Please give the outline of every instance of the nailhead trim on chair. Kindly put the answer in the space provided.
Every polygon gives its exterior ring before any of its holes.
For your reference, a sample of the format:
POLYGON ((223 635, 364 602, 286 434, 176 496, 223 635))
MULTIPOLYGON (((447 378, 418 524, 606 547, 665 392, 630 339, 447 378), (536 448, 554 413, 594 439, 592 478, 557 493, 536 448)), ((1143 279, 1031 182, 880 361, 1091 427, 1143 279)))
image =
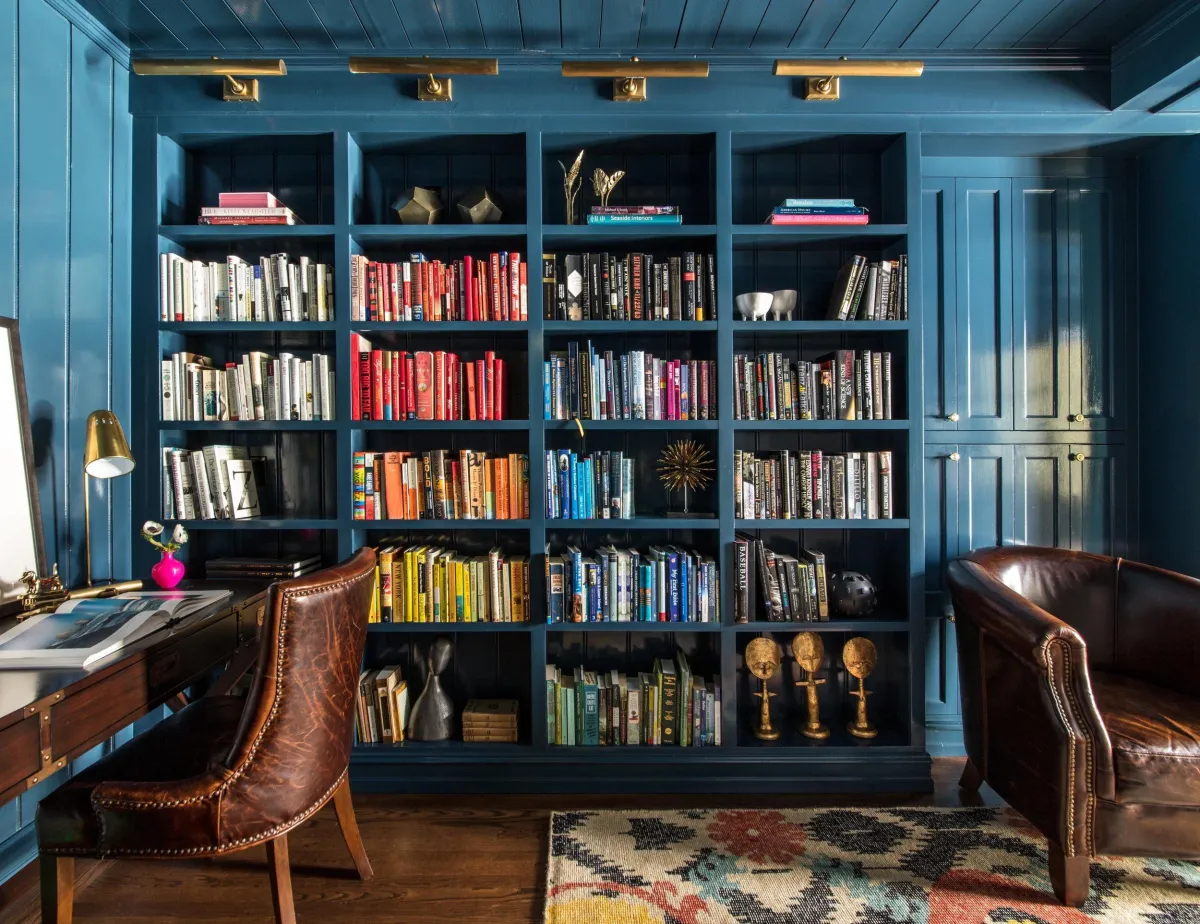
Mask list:
MULTIPOLYGON (((1071 707, 1075 715, 1083 716, 1084 712, 1075 694, 1071 672, 1071 646, 1064 638, 1048 639, 1044 644, 1042 653, 1047 669, 1047 679, 1059 716, 1067 735, 1069 757, 1066 832, 1067 844, 1061 845, 1067 857, 1076 856, 1074 845, 1075 819, 1076 742, 1074 732, 1054 681, 1054 663, 1049 650, 1051 646, 1061 646, 1064 652, 1064 684, 1071 707)), ((1094 828, 1093 753, 1094 743, 1089 730, 1083 729, 1085 772, 1089 785, 1084 821, 1085 845, 1088 855, 1095 855, 1094 828)))

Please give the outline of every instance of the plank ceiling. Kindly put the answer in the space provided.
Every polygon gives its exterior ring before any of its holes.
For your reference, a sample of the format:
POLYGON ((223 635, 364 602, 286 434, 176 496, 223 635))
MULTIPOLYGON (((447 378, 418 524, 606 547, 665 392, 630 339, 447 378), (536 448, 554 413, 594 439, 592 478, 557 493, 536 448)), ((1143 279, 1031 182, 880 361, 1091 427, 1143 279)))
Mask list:
POLYGON ((789 49, 795 52, 1000 51, 1019 50, 1106 50, 1167 5, 1170 0, 81 0, 82 4, 139 55, 151 53, 293 52, 332 53, 475 51, 625 52, 637 50, 744 54, 789 49))

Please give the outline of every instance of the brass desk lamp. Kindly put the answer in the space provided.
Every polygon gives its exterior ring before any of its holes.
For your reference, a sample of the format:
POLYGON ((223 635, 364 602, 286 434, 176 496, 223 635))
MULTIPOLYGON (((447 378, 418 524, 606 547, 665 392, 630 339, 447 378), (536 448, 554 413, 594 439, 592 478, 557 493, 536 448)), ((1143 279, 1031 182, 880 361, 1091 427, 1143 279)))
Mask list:
POLYGON ((85 565, 87 586, 93 586, 90 541, 90 526, 89 477, 105 480, 129 474, 136 466, 118 418, 111 410, 96 410, 87 419, 84 458, 85 565))

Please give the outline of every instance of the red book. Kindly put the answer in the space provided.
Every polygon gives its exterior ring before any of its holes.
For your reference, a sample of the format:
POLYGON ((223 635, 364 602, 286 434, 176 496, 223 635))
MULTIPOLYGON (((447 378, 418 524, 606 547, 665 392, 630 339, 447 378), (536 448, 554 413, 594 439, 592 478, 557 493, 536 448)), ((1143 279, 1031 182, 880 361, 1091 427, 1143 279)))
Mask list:
POLYGON ((502 252, 499 256, 500 268, 499 278, 500 296, 500 320, 511 320, 510 279, 511 275, 509 261, 510 255, 502 252))
POLYGON ((427 351, 419 351, 415 355, 416 399, 416 419, 423 420, 434 420, 434 397, 432 385, 434 371, 433 367, 434 359, 433 354, 427 351))
POLYGON ((382 351, 381 358, 381 391, 379 402, 381 413, 379 420, 392 420, 392 406, 391 402, 392 390, 392 380, 391 376, 392 366, 392 351, 382 351))
POLYGON ((246 225, 291 225, 294 223, 285 216, 276 216, 254 215, 247 216, 229 215, 210 215, 199 218, 198 223, 202 225, 227 226, 246 225))
POLYGON ((360 353, 362 337, 356 333, 351 333, 350 353, 351 387, 352 391, 351 400, 351 420, 361 420, 360 385, 360 353))
POLYGON ((463 257, 463 267, 466 320, 471 321, 478 320, 475 313, 473 259, 469 254, 463 257))
POLYGON ((395 391, 393 402, 393 412, 395 420, 402 420, 406 419, 407 399, 407 382, 406 369, 409 354, 405 351, 397 351, 394 355, 395 361, 393 372, 393 383, 395 391))
POLYGON ((272 194, 268 192, 221 192, 218 196, 218 206, 222 208, 281 208, 285 206, 272 194))
POLYGON ((433 353, 434 360, 433 371, 433 411, 435 420, 446 420, 446 355, 444 351, 438 350, 433 353))
POLYGON ((371 353, 370 344, 363 338, 359 336, 358 373, 358 391, 360 415, 358 419, 370 421, 372 409, 371 384, 371 353))
POLYGON ((476 398, 475 369, 475 362, 468 362, 465 367, 465 377, 466 399, 468 419, 473 420, 478 420, 476 398))
POLYGON ((388 263, 389 288, 388 293, 388 315, 387 320, 392 321, 402 320, 400 304, 400 282, 397 263, 388 263))
POLYGON ((528 321, 528 305, 527 294, 528 290, 527 273, 527 262, 521 262, 519 276, 519 296, 520 310, 519 321, 528 321))
POLYGON ((435 270, 433 262, 424 264, 426 273, 425 282, 429 293, 428 300, 430 304, 432 316, 437 322, 445 319, 442 316, 439 294, 437 288, 435 270))
POLYGON ((403 280, 402 285, 403 289, 402 320, 412 320, 413 296, 413 290, 410 266, 408 263, 402 263, 399 269, 403 280))
POLYGON ((406 396, 405 419, 416 419, 416 405, 417 397, 415 363, 415 355, 410 353, 406 356, 405 373, 406 396))
POLYGON ((459 357, 453 353, 448 358, 448 366, 447 373, 448 379, 447 388, 449 399, 449 413, 452 420, 462 420, 461 401, 461 387, 460 383, 461 375, 461 362, 459 357))
POLYGON ((503 359, 496 359, 494 363, 494 388, 492 404, 493 413, 492 420, 504 420, 505 382, 505 365, 503 359))
POLYGON ((486 351, 484 360, 486 365, 485 374, 487 400, 484 406, 484 420, 494 420, 493 412, 496 384, 495 377, 495 367, 496 357, 494 351, 486 351))
POLYGON ((491 304, 490 319, 497 320, 504 320, 505 316, 502 312, 502 306, 500 280, 500 259, 498 253, 491 253, 490 258, 490 271, 489 280, 491 284, 491 304))
POLYGON ((709 390, 709 365, 707 361, 703 361, 699 365, 700 384, 699 389, 700 413, 699 418, 705 420, 709 419, 709 402, 708 398, 709 390))
POLYGON ((482 360, 475 361, 476 394, 477 406, 477 419, 482 420, 486 419, 487 391, 486 363, 482 360))
POLYGON ((370 408, 371 415, 368 419, 379 421, 384 419, 383 360, 383 351, 373 349, 370 355, 370 395, 371 399, 370 408))
POLYGON ((508 282, 509 320, 520 321, 520 253, 513 252, 508 255, 508 282))
POLYGON ((421 263, 413 263, 410 268, 412 281, 413 320, 430 320, 424 300, 424 293, 422 284, 421 263))
POLYGON ((378 264, 371 262, 367 266, 367 313, 366 320, 370 321, 374 321, 378 320, 378 299, 377 290, 378 264))
POLYGON ((633 320, 642 320, 643 316, 642 266, 643 259, 641 254, 634 254, 632 260, 632 283, 631 287, 632 315, 633 320))
POLYGON ((825 215, 811 214, 809 215, 772 215, 768 222, 772 225, 865 225, 869 223, 869 214, 833 214, 825 215))

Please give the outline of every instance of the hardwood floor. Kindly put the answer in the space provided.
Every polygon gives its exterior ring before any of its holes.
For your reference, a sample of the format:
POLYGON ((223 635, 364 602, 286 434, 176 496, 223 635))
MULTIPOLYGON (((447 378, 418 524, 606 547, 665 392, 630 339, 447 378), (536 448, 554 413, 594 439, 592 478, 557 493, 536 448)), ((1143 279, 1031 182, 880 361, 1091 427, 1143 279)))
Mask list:
MULTIPOLYGON (((332 803, 288 837, 298 924, 537 924, 541 919, 540 897, 544 880, 548 817, 554 809, 763 805, 763 797, 699 796, 473 796, 469 797, 356 795, 353 800, 364 844, 375 873, 369 882, 360 882, 339 831, 332 803)), ((75 924, 134 924, 258 922, 270 924, 272 912, 265 848, 256 848, 223 860, 178 862, 127 861, 109 862, 77 861, 77 881, 84 886, 76 897, 75 924)), ((986 786, 979 796, 962 796, 957 787, 962 760, 934 760, 935 793, 918 797, 771 797, 773 805, 883 804, 971 805, 1000 802, 986 786)), ((0 924, 37 924, 36 888, 0 911, 0 924)))

